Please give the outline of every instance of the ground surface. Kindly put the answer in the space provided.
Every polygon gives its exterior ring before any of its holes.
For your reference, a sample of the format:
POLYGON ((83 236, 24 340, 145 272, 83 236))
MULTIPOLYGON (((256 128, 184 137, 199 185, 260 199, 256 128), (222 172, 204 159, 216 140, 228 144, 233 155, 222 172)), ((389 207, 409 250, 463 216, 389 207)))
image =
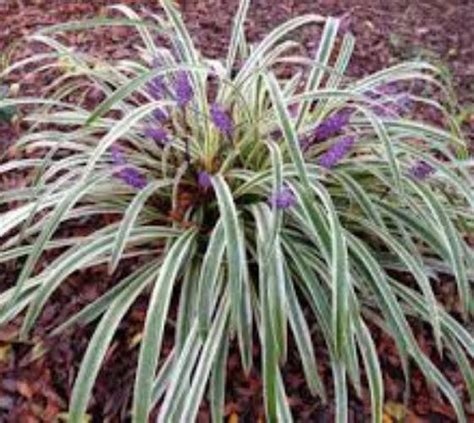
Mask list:
MULTIPOLYGON (((422 55, 442 63, 448 63, 453 76, 456 91, 464 110, 468 110, 461 118, 467 131, 474 129, 474 118, 469 111, 474 98, 474 0, 426 0, 422 1, 394 0, 253 0, 247 29, 251 40, 258 40, 272 27, 290 17, 307 12, 346 17, 345 22, 357 37, 357 46, 350 70, 351 75, 362 75, 398 61, 422 55)), ((110 279, 101 268, 74 275, 70 284, 59 290, 54 302, 48 305, 31 343, 15 342, 16 325, 0 327, 0 422, 50 422, 65 410, 73 379, 93 328, 84 328, 60 339, 47 340, 48 330, 69 314, 95 298, 120 277, 119 273, 110 279), (34 347, 43 340, 44 351, 34 347)), ((133 371, 136 355, 136 343, 144 318, 146 299, 142 299, 121 327, 96 386, 90 411, 95 421, 124 421, 133 382, 133 371)), ((26 56, 34 50, 34 46, 26 46, 21 38, 36 29, 53 23, 93 16, 104 11, 104 5, 116 3, 111 1, 3 0, 0 4, 0 53, 6 52, 14 41, 20 45, 14 57, 26 56)), ((185 18, 198 44, 209 56, 216 57, 224 53, 233 14, 237 6, 237 0, 187 0, 180 2, 185 18)), ((243 422, 256 422, 262 414, 261 383, 257 370, 247 379, 241 372, 237 355, 231 354, 228 370, 232 377, 227 388, 227 415, 237 414, 243 422)), ((323 406, 306 391, 299 362, 291 356, 285 370, 285 379, 293 410, 299 422, 332 422, 331 406, 323 406)), ((74 44, 104 57, 121 58, 130 54, 136 39, 126 30, 118 28, 101 34, 72 35, 68 38, 74 44)), ((409 405, 409 422, 454 422, 451 410, 428 391, 416 370, 412 378, 412 399, 409 405)), ((399 370, 399 363, 390 340, 379 336, 378 349, 384 365, 387 402, 387 422, 395 419, 404 389, 399 370)), ((5 82, 20 82, 22 92, 40 92, 46 81, 22 73, 5 82)), ((367 400, 359 400, 352 395, 350 417, 352 421, 368 422, 367 400)), ((5 150, 20 128, 2 124, 0 128, 0 150, 5 150)), ((13 265, 0 267, 0 291, 13 281, 17 268, 13 265)), ((417 331, 419 341, 427 352, 432 350, 433 358, 440 365, 428 336, 420 327, 417 331)), ((316 46, 319 33, 312 29, 304 33, 305 46, 312 52, 316 46)), ((1 189, 23 184, 22 178, 12 175, 0 181, 1 189)), ((156 9, 155 1, 128 1, 123 2, 139 10, 146 8, 156 9)), ((446 373, 459 391, 463 389, 460 376, 445 363, 446 373)), ((324 352, 319 357, 323 377, 330 382, 330 370, 324 367, 324 352)), ((209 421, 205 407, 200 415, 202 421, 209 421)), ((82 233, 88 229, 80 226, 68 230, 82 233)), ((449 290, 442 295, 452 295, 449 290)))

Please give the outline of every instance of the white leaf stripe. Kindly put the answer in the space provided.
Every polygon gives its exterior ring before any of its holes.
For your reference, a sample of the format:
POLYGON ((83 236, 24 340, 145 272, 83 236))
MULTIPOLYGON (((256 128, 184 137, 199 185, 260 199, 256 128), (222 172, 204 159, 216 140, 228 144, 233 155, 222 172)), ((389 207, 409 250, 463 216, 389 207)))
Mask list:
POLYGON ((225 293, 220 306, 217 312, 202 351, 199 362, 197 364, 195 372, 193 376, 193 380, 183 407, 180 420, 182 422, 190 422, 195 420, 205 390, 206 384, 202 381, 208 380, 212 365, 214 364, 218 352, 222 347, 221 345, 224 341, 226 327, 228 323, 229 309, 229 298, 225 293))
POLYGON ((148 311, 146 318, 143 339, 141 344, 134 392, 132 414, 134 423, 146 423, 152 398, 153 382, 160 350, 167 312, 170 303, 172 290, 178 273, 188 254, 195 235, 194 230, 189 230, 174 242, 165 259, 151 295, 148 311))
POLYGON ((276 79, 272 74, 264 76, 269 89, 272 102, 276 109, 277 119, 282 130, 286 141, 288 145, 289 153, 296 168, 300 179, 305 188, 309 187, 309 180, 305 166, 305 163, 296 132, 291 121, 286 105, 284 103, 281 91, 276 79))
POLYGON ((208 245, 202 264, 198 283, 199 289, 197 303, 197 309, 200 333, 205 335, 207 333, 211 315, 211 301, 212 295, 215 291, 221 265, 226 245, 224 229, 221 219, 216 224, 210 237, 208 245))
POLYGON ((149 282, 157 273, 158 269, 154 266, 146 272, 144 272, 138 276, 123 290, 114 299, 110 304, 108 309, 94 333, 86 352, 76 379, 71 396, 71 404, 68 415, 69 419, 72 423, 80 423, 84 421, 87 404, 90 395, 101 364, 104 358, 113 336, 121 320, 131 305, 142 291, 145 284, 149 282))
POLYGON ((115 245, 111 255, 109 271, 110 274, 114 272, 121 258, 121 256, 127 243, 128 237, 145 203, 156 190, 172 185, 173 182, 165 179, 149 183, 149 184, 138 193, 128 207, 122 220, 116 236, 115 245))
MULTIPOLYGON (((327 66, 334 46, 339 25, 339 20, 330 17, 326 21, 316 54, 313 67, 308 77, 307 83, 305 88, 305 92, 309 92, 317 89, 320 85, 324 74, 324 70, 327 66)), ((302 124, 310 106, 310 101, 305 101, 299 109, 295 127, 298 129, 302 124)))
POLYGON ((106 311, 121 293, 130 285, 136 284, 140 275, 146 272, 153 272, 160 264, 152 263, 142 267, 121 281, 97 299, 69 318, 59 326, 52 331, 51 335, 54 336, 58 335, 74 325, 79 324, 86 325, 97 318, 106 311))
POLYGON ((240 39, 244 37, 243 30, 243 25, 247 15, 248 9, 250 4, 250 0, 243 0, 239 2, 239 7, 234 19, 234 23, 233 25, 231 39, 229 43, 229 48, 227 56, 226 65, 226 73, 228 77, 230 77, 237 53, 239 45, 242 40, 240 39))
POLYGON ((360 318, 356 320, 356 332, 358 344, 365 366, 367 378, 369 383, 371 398, 372 422, 375 423, 379 423, 383 421, 383 412, 384 398, 383 379, 377 351, 371 335, 365 323, 360 318))
POLYGON ((214 175, 211 179, 216 195, 223 225, 226 242, 226 251, 228 262, 228 276, 230 287, 231 304, 233 320, 237 327, 240 317, 240 308, 242 292, 243 260, 242 251, 239 245, 239 240, 241 237, 237 212, 232 195, 229 187, 222 175, 214 175))
POLYGON ((288 311, 289 321, 292 328, 294 338, 300 353, 307 382, 313 394, 318 393, 324 402, 326 401, 326 393, 317 369, 314 350, 310 334, 310 331, 302 310, 296 295, 292 280, 288 276, 286 279, 286 292, 288 304, 288 311))

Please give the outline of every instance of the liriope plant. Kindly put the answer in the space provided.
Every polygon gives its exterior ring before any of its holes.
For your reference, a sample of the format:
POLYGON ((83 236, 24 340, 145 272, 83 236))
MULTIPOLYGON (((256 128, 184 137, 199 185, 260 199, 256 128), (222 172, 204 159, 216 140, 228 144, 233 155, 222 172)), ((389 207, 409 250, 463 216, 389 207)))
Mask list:
POLYGON ((382 372, 374 338, 374 327, 394 339, 407 382, 412 366, 419 368, 430 385, 437 387, 451 404, 460 421, 466 421, 462 397, 418 345, 410 323, 415 319, 429 326, 437 349, 460 367, 470 399, 474 403, 474 375, 470 363, 474 354, 474 340, 464 323, 473 313, 474 254, 465 237, 474 227, 473 162, 466 157, 466 143, 449 113, 450 91, 437 68, 419 61, 403 63, 357 80, 344 75, 355 43, 352 35, 340 33, 338 19, 310 15, 293 18, 272 31, 258 45, 247 44, 243 28, 250 1, 243 0, 236 15, 225 60, 210 60, 197 51, 173 2, 162 0, 163 14, 142 19, 126 6, 113 7, 125 17, 63 24, 42 30, 31 38, 47 46, 47 51, 10 66, 3 76, 27 65, 58 75, 44 96, 1 100, 0 107, 16 106, 25 111, 31 129, 16 142, 15 149, 26 157, 0 164, 1 173, 30 170, 34 181, 25 188, 0 193, 4 211, 0 217, 0 262, 22 260, 16 284, 0 294, 0 323, 23 316, 19 337, 29 337, 49 297, 77 270, 105 264, 112 274, 121 262, 138 257, 140 265, 109 290, 52 331, 52 337, 76 325, 97 324, 75 381, 69 405, 69 421, 82 422, 99 369, 121 320, 142 293, 150 296, 139 351, 131 413, 133 422, 146 422, 153 408, 158 406, 158 422, 194 422, 202 402, 207 398, 213 421, 222 421, 226 380, 226 360, 231 343, 237 346, 245 373, 257 365, 261 367, 267 421, 293 421, 280 368, 285 364, 290 333, 310 391, 324 402, 335 399, 337 422, 348 420, 348 388, 362 396, 363 384, 368 383, 373 422, 381 422, 384 398, 382 372), (58 33, 105 26, 126 24, 138 30, 143 44, 137 48, 137 58, 109 63, 60 43, 58 33), (453 318, 436 296, 432 281, 449 274, 456 283, 461 313, 453 318), (59 229, 79 218, 105 215, 114 216, 88 236, 70 238, 59 235, 59 229), (313 57, 301 56, 293 34, 309 24, 322 26, 319 45, 313 57), (327 351, 333 381, 322 381, 311 334, 316 327, 327 351), (434 126, 413 118, 420 107, 430 107, 443 115, 445 127, 434 126), (417 94, 406 87, 420 82, 435 89, 439 100, 417 94), (168 356, 162 353, 164 330, 174 326, 174 349, 168 356), (39 272, 36 265, 46 252, 55 252, 55 259, 39 272), (252 363, 254 343, 260 345, 260 363, 252 363), (103 99, 93 106, 86 101, 89 92, 103 99), (176 303, 177 317, 171 322, 170 308, 176 303))

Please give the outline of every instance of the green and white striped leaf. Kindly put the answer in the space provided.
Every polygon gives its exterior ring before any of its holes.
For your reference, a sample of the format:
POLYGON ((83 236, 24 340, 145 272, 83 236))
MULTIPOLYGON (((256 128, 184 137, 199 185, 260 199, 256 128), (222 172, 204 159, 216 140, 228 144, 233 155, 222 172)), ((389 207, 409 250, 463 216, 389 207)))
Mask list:
POLYGON ((173 182, 165 179, 149 183, 146 187, 141 190, 130 203, 126 211, 122 220, 116 236, 115 245, 111 255, 111 260, 109 268, 109 274, 113 273, 117 267, 127 243, 128 237, 142 209, 146 202, 158 189, 171 186, 173 182))
POLYGON ((151 295, 148 312, 146 318, 143 339, 140 348, 138 365, 134 391, 132 416, 135 423, 146 423, 150 409, 154 378, 167 314, 171 298, 172 290, 179 272, 190 250, 195 234, 194 230, 189 230, 174 242, 162 264, 159 276, 156 281, 151 295))
POLYGON ((129 284, 110 304, 107 311, 101 320, 89 344, 76 379, 71 396, 71 403, 68 415, 69 420, 73 423, 80 423, 84 421, 88 401, 101 364, 104 358, 113 336, 120 322, 134 301, 143 290, 145 285, 157 275, 158 268, 154 265, 148 272, 144 272, 133 280, 129 284))
POLYGON ((231 305, 234 325, 238 326, 241 315, 240 307, 242 295, 243 263, 242 249, 240 247, 240 241, 243 237, 240 230, 237 211, 235 205, 230 188, 222 175, 214 175, 211 179, 216 195, 219 209, 224 229, 226 252, 228 264, 228 278, 230 287, 231 305))

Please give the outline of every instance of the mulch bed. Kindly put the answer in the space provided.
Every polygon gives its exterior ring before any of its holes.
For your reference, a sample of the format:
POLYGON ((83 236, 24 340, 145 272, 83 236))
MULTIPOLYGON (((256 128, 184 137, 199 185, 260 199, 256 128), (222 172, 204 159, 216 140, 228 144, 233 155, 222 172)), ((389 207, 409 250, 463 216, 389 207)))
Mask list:
MULTIPOLYGON (((402 60, 422 56, 449 65, 460 104, 465 107, 471 106, 474 98, 474 9, 470 0, 432 1, 416 2, 405 0, 282 0, 253 0, 247 26, 250 41, 258 40, 277 24, 291 17, 310 12, 345 17, 344 21, 357 37, 356 49, 349 71, 354 76, 366 74, 402 60)), ((0 328, 0 422, 52 422, 67 410, 67 401, 78 366, 94 327, 81 328, 53 340, 47 338, 48 330, 68 315, 94 299, 117 281, 125 270, 125 266, 109 278, 104 268, 96 268, 77 273, 61 287, 46 308, 30 342, 22 343, 15 341, 17 322, 0 328)), ((90 410, 93 421, 126 421, 133 381, 137 352, 137 340, 143 324, 147 303, 146 298, 141 298, 121 325, 96 384, 90 410)), ((0 0, 0 52, 5 52, 13 42, 20 42, 14 57, 24 57, 36 51, 34 45, 22 44, 22 37, 41 27, 55 23, 95 16, 114 1, 0 0)), ((211 58, 225 54, 232 19, 238 0, 182 0, 180 4, 187 22, 197 44, 211 58)), ((250 377, 244 377, 235 347, 231 352, 228 364, 229 379, 226 391, 226 416, 237 415, 244 422, 258 421, 263 416, 262 385, 257 365, 250 377)), ((289 345, 290 356, 284 371, 285 383, 296 420, 303 422, 332 422, 332 405, 324 405, 310 395, 305 385, 300 364, 289 345)), ((103 57, 118 59, 132 54, 136 38, 129 29, 116 28, 107 32, 93 31, 81 35, 69 33, 68 40, 79 48, 94 52, 103 57)), ((453 411, 426 386, 420 374, 415 369, 411 382, 412 398, 408 408, 408 420, 412 422, 455 422, 453 411)), ((405 388, 393 342, 378 333, 377 348, 383 363, 387 404, 387 421, 394 421, 405 388)), ((449 362, 437 357, 426 327, 418 325, 416 332, 421 345, 443 369, 455 387, 463 392, 462 378, 449 362)), ((354 422, 369 422, 368 391, 364 391, 361 399, 351 392, 350 419, 354 422)), ((37 79, 24 72, 13 76, 7 83, 20 82, 22 93, 40 92, 48 81, 46 76, 37 79)), ((20 125, 0 124, 0 155, 22 129, 20 125)), ((0 291, 12 284, 18 270, 17 266, 10 264, 0 266, 0 291)), ((318 28, 308 28, 303 31, 304 46, 311 52, 317 47, 318 28)), ((10 175, 0 181, 1 190, 25 184, 25 175, 10 175)), ((331 376, 324 351, 317 348, 321 374, 330 387, 331 376)), ((155 1, 122 1, 138 10, 157 10, 155 1)), ((464 127, 469 135, 474 134, 474 111, 463 116, 464 127)), ((67 231, 82 233, 95 222, 86 222, 67 231)), ((205 403, 200 414, 200 421, 210 421, 205 403)), ((172 345, 171 333, 165 341, 165 349, 172 345)), ((255 349, 255 363, 259 363, 259 351, 255 349)))

